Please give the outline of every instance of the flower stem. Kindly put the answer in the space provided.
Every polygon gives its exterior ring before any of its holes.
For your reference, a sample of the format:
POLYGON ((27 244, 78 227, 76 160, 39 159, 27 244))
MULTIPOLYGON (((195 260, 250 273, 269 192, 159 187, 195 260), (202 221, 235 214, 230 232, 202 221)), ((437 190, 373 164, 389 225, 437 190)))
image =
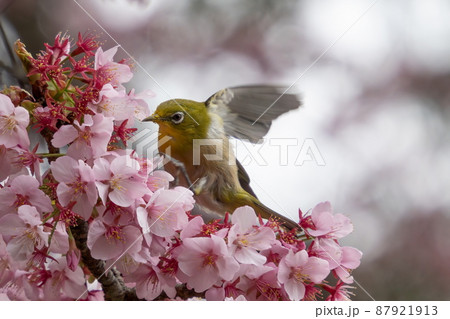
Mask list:
POLYGON ((55 158, 60 157, 66 155, 64 154, 58 153, 52 154, 54 153, 37 153, 36 155, 42 158, 55 158))

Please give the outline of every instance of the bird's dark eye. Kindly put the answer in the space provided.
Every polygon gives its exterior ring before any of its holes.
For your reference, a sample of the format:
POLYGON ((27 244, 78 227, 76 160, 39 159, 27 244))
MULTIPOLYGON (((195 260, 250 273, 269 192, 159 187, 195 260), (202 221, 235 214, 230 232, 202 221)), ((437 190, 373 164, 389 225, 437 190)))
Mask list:
POLYGON ((175 124, 180 124, 184 119, 184 113, 182 112, 177 112, 175 113, 171 116, 172 123, 173 122, 175 124))

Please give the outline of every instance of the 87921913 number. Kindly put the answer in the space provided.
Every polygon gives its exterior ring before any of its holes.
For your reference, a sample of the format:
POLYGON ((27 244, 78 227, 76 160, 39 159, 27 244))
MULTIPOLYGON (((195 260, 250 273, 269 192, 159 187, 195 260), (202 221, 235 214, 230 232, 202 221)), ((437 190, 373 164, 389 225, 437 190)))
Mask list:
POLYGON ((417 305, 419 306, 392 306, 387 305, 383 306, 376 306, 376 315, 386 315, 415 316, 419 316, 423 315, 428 316, 437 316, 438 312, 437 306, 433 305, 433 306, 424 305, 426 306, 417 305))

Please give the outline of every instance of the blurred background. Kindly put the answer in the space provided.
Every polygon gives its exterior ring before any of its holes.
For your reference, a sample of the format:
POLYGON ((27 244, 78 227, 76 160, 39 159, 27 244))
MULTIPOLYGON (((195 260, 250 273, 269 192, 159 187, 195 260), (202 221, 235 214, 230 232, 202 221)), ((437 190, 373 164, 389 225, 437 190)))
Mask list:
MULTIPOLYGON (((162 101, 173 98, 204 100, 218 90, 230 86, 265 83, 293 85, 292 91, 302 93, 305 107, 280 117, 273 125, 265 143, 255 148, 245 144, 237 144, 237 155, 252 178, 252 187, 263 202, 279 212, 297 219, 299 207, 304 213, 320 202, 329 200, 336 211, 352 218, 355 231, 342 242, 364 251, 361 267, 353 273, 360 287, 355 291, 357 300, 450 300, 450 193, 450 52, 450 2, 443 0, 358 1, 336 0, 311 1, 167 0, 0 0, 0 15, 3 36, 0 43, 0 86, 18 83, 24 75, 19 65, 13 61, 8 48, 19 37, 34 55, 60 31, 75 37, 79 33, 92 32, 99 34, 106 48, 116 45, 111 36, 135 59, 135 76, 126 88, 150 89, 158 95, 148 102, 152 111, 162 101), (309 160, 303 161, 302 144, 313 141, 319 153, 310 148, 309 160), (265 162, 252 160, 251 155, 257 150, 265 162), (99 27, 89 15, 105 29, 99 27)), ((119 50, 119 58, 129 58, 123 50, 119 50)), ((146 128, 157 130, 149 123, 146 128)))

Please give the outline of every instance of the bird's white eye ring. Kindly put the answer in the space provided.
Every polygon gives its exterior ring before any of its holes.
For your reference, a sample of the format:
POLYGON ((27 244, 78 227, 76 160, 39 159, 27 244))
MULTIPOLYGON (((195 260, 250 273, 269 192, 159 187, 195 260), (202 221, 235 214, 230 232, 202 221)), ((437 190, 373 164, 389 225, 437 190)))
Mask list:
POLYGON ((180 124, 184 119, 184 113, 182 112, 178 112, 174 113, 171 117, 171 121, 175 124, 180 124))

